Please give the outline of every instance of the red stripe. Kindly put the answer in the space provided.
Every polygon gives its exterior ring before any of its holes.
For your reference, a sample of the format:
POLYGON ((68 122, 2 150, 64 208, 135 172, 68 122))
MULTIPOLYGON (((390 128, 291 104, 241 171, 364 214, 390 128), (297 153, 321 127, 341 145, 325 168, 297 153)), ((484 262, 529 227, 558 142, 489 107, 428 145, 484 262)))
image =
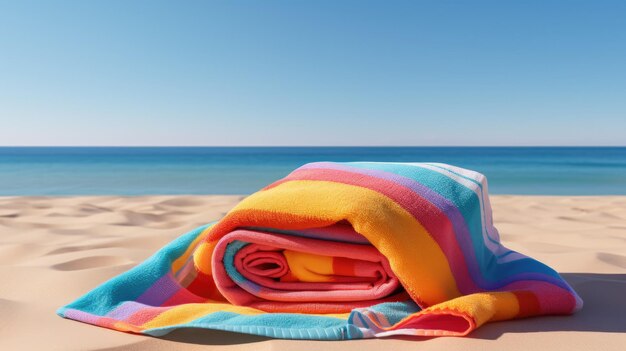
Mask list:
POLYGON ((126 319, 126 322, 133 325, 140 326, 152 320, 162 313, 170 309, 172 307, 146 307, 148 308, 143 308, 139 310, 126 319))
POLYGON ((540 303, 538 299, 534 293, 530 291, 513 291, 519 303, 519 311, 516 317, 519 318, 527 317, 541 314, 541 308, 540 303))
POLYGON ((341 257, 333 257, 333 274, 343 276, 355 276, 354 265, 354 260, 341 257))
POLYGON ((223 301, 225 301, 225 299, 219 292, 212 277, 203 273, 198 270, 196 278, 185 288, 190 292, 195 295, 208 299, 223 301))
POLYGON ((184 289, 180 289, 179 291, 161 305, 164 306, 173 306, 180 305, 188 303, 199 303, 206 302, 206 299, 194 294, 189 291, 184 289))

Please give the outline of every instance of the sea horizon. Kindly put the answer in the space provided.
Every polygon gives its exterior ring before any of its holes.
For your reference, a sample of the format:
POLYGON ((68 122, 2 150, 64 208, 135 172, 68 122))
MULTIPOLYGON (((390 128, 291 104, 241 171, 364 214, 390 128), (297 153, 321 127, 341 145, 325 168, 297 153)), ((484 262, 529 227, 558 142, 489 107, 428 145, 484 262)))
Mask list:
POLYGON ((61 148, 80 148, 87 149, 110 148, 190 148, 206 149, 215 148, 311 148, 391 148, 453 148, 579 148, 583 149, 588 148, 626 148, 626 145, 430 145, 426 146, 414 145, 2 145, 0 149, 12 149, 61 148))
POLYGON ((520 195, 626 195, 626 146, 430 146, 192 146, 2 146, 0 153, 0 196, 106 195, 229 194, 249 194, 286 175, 292 170, 306 163, 319 161, 356 162, 436 162, 447 163, 481 172, 488 177, 490 193, 520 195))

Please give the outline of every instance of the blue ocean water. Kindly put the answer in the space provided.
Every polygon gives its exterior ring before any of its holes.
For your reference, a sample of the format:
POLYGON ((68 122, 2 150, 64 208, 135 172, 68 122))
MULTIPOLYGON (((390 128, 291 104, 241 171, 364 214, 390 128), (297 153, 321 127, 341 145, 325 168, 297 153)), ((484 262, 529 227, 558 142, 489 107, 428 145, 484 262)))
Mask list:
POLYGON ((479 171, 488 177, 491 193, 504 194, 586 195, 626 194, 626 147, 138 147, 0 147, 0 195, 129 195, 152 194, 248 194, 284 176, 302 164, 315 161, 383 161, 406 162, 443 162, 479 171))

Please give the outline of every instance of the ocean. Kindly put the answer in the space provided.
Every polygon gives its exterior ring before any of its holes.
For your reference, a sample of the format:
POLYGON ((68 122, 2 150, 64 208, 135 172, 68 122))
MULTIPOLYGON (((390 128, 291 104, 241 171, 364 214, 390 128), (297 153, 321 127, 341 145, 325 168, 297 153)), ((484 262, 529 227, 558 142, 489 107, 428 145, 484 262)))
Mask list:
POLYGON ((626 147, 0 147, 0 195, 133 195, 156 194, 249 194, 289 173, 293 169, 305 163, 317 161, 382 161, 405 162, 443 162, 478 171, 487 176, 491 194, 593 195, 626 195, 626 147))

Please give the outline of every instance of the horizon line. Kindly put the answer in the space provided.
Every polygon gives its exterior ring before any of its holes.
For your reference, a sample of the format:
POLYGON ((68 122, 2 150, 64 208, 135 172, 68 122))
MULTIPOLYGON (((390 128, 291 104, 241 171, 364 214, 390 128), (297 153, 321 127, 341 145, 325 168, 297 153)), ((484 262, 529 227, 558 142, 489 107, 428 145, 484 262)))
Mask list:
POLYGON ((454 148, 458 147, 465 148, 495 148, 499 147, 516 148, 624 148, 626 145, 0 145, 0 148, 408 148, 454 148))

